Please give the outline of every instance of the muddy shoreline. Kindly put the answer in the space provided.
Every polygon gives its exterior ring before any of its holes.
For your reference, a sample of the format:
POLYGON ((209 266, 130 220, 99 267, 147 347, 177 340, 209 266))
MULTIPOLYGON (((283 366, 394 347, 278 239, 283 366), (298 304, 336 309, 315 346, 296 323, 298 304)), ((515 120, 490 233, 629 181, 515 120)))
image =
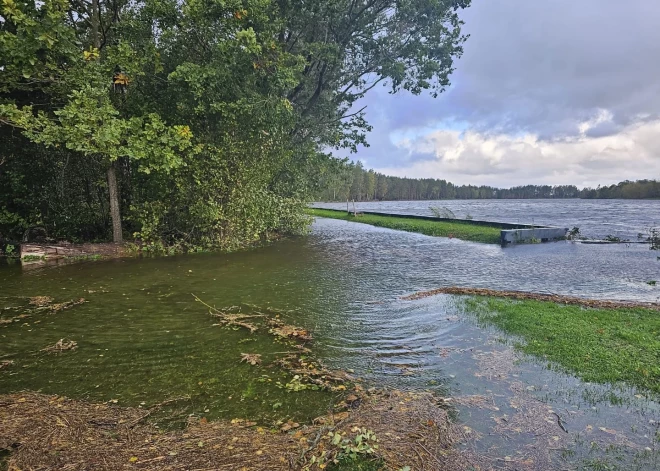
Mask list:
POLYGON ((416 300, 442 294, 495 297, 498 298, 506 298, 520 300, 532 300, 550 302, 557 304, 575 305, 592 308, 615 309, 627 309, 640 308, 660 311, 660 303, 621 301, 597 300, 562 295, 514 291, 506 291, 478 288, 450 287, 443 287, 426 291, 422 291, 401 297, 402 300, 416 300))

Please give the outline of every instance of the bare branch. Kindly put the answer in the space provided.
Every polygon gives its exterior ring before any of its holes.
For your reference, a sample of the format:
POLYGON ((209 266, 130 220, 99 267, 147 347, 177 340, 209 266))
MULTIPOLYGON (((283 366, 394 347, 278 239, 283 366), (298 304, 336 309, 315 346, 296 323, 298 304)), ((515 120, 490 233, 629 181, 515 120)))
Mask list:
POLYGON ((4 124, 5 125, 18 129, 25 129, 24 127, 17 125, 11 121, 9 121, 1 117, 0 118, 0 125, 4 124))
POLYGON ((329 123, 338 121, 356 116, 363 113, 364 111, 367 107, 367 105, 366 105, 362 107, 362 108, 355 112, 347 115, 344 115, 334 120, 325 123, 329 123))

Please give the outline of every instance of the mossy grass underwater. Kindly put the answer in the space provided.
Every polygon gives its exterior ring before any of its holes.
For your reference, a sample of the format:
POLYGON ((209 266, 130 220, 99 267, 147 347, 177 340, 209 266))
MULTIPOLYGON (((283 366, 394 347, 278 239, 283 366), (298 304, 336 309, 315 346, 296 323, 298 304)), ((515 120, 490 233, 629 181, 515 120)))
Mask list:
MULTIPOLYGON (((61 468, 78 462, 85 468, 114 470, 133 465, 145 470, 197 468, 262 470, 371 469, 404 469, 411 465, 420 470, 435 470, 439 458, 446 464, 445 469, 457 469, 458 455, 451 448, 463 436, 433 394, 367 389, 345 372, 326 369, 310 350, 312 335, 309 331, 284 322, 290 312, 266 306, 246 305, 216 308, 194 295, 197 306, 203 305, 218 329, 205 327, 223 342, 237 341, 231 357, 233 364, 262 379, 250 394, 246 391, 240 401, 259 398, 261 406, 277 412, 265 415, 241 415, 248 411, 240 408, 233 411, 233 418, 214 415, 198 405, 210 399, 203 394, 176 396, 180 391, 159 391, 169 399, 137 403, 124 400, 94 401, 85 392, 72 398, 55 393, 52 386, 46 394, 17 389, 0 397, 0 449, 10 448, 9 454, 2 457, 9 469, 61 468), (287 402, 315 411, 317 415, 296 417, 284 412, 287 402), (426 447, 412 455, 418 439, 426 447), (275 347, 265 342, 265 338, 273 339, 275 347), (316 402, 315 406, 304 406, 303 402, 316 402), (274 375, 273 370, 281 370, 285 375, 274 375), (179 426, 170 427, 172 417, 179 426), (399 437, 404 432, 411 439, 399 437)), ((47 296, 12 299, 9 311, 21 311, 32 305, 29 322, 39 326, 43 316, 52 314, 53 306, 69 306, 47 296)), ((62 339, 55 345, 35 353, 59 362, 90 353, 91 345, 62 339)), ((30 356, 24 355, 4 365, 6 375, 32 368, 30 356)), ((6 327, 5 336, 18 335, 19 323, 11 321, 6 327)), ((226 409, 233 402, 230 397, 223 402, 226 409)), ((100 357, 109 357, 113 354, 104 349, 100 357)), ((55 324, 62 316, 53 316, 55 324)))
POLYGON ((362 214, 355 215, 342 211, 329 210, 314 208, 308 208, 307 213, 313 216, 344 220, 372 225, 397 230, 419 233, 430 236, 454 238, 467 241, 495 244, 501 244, 501 229, 475 224, 469 220, 452 222, 414 219, 386 215, 362 214))

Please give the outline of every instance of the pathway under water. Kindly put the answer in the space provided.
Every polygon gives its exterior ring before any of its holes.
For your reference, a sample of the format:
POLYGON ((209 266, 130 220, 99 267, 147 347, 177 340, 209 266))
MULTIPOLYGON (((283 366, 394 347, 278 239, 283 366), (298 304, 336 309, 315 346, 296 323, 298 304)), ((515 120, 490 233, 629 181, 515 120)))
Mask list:
MULTIPOLYGON (((310 236, 247 252, 99 262, 26 270, 11 265, 0 269, 1 297, 49 295, 59 300, 86 298, 88 303, 43 319, 0 328, 0 355, 20 353, 15 367, 0 370, 0 392, 29 389, 127 405, 152 404, 181 395, 193 397, 192 413, 213 417, 252 417, 266 421, 281 417, 304 419, 318 413, 314 391, 288 392, 265 384, 288 380, 283 372, 240 363, 240 354, 248 351, 253 340, 243 331, 214 327, 206 309, 193 299, 191 293, 218 307, 250 304, 292 311, 292 322, 315 331, 315 353, 331 366, 351 370, 375 385, 430 390, 453 397, 466 432, 476 438, 469 445, 495 469, 618 469, 654 470, 659 466, 658 435, 660 403, 638 391, 623 387, 585 384, 573 376, 557 372, 537 360, 517 355, 497 331, 478 326, 459 298, 446 295, 408 302, 398 298, 414 291, 452 285, 550 292, 605 299, 657 301, 660 289, 645 282, 658 277, 656 254, 641 246, 590 246, 567 243, 507 248, 411 234, 342 221, 318 219, 310 236), (79 349, 56 356, 26 355, 64 337, 77 341, 79 349)), ((264 338, 258 347, 274 354, 283 346, 264 338)))
MULTIPOLYGON (((484 200, 395 201, 375 201, 355 203, 358 211, 371 211, 387 213, 434 216, 429 207, 451 210, 458 219, 467 218, 521 224, 531 224, 573 228, 577 226, 583 235, 592 238, 603 238, 609 235, 635 241, 640 233, 648 237, 650 228, 660 226, 660 200, 601 199, 597 200, 575 199, 499 199, 484 200)), ((315 207, 346 210, 346 203, 314 203, 315 207)))

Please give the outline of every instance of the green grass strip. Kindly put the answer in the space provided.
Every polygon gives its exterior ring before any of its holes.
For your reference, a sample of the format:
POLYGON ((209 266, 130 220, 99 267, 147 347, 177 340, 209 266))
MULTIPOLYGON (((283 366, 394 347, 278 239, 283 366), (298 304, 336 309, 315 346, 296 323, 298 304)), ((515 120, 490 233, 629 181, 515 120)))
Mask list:
POLYGON ((345 220, 398 230, 419 233, 431 236, 448 237, 469 241, 485 243, 500 244, 501 230, 497 228, 472 224, 468 221, 462 222, 452 222, 401 218, 396 216, 364 214, 356 217, 343 211, 339 211, 309 208, 307 213, 313 216, 345 220))
POLYGON ((607 309, 597 309, 532 300, 518 301, 484 297, 474 297, 467 300, 468 310, 474 313, 481 322, 492 324, 506 332, 523 338, 525 343, 517 346, 524 352, 546 359, 579 376, 585 381, 601 383, 623 382, 660 395, 660 315, 658 311, 639 308, 607 309))

